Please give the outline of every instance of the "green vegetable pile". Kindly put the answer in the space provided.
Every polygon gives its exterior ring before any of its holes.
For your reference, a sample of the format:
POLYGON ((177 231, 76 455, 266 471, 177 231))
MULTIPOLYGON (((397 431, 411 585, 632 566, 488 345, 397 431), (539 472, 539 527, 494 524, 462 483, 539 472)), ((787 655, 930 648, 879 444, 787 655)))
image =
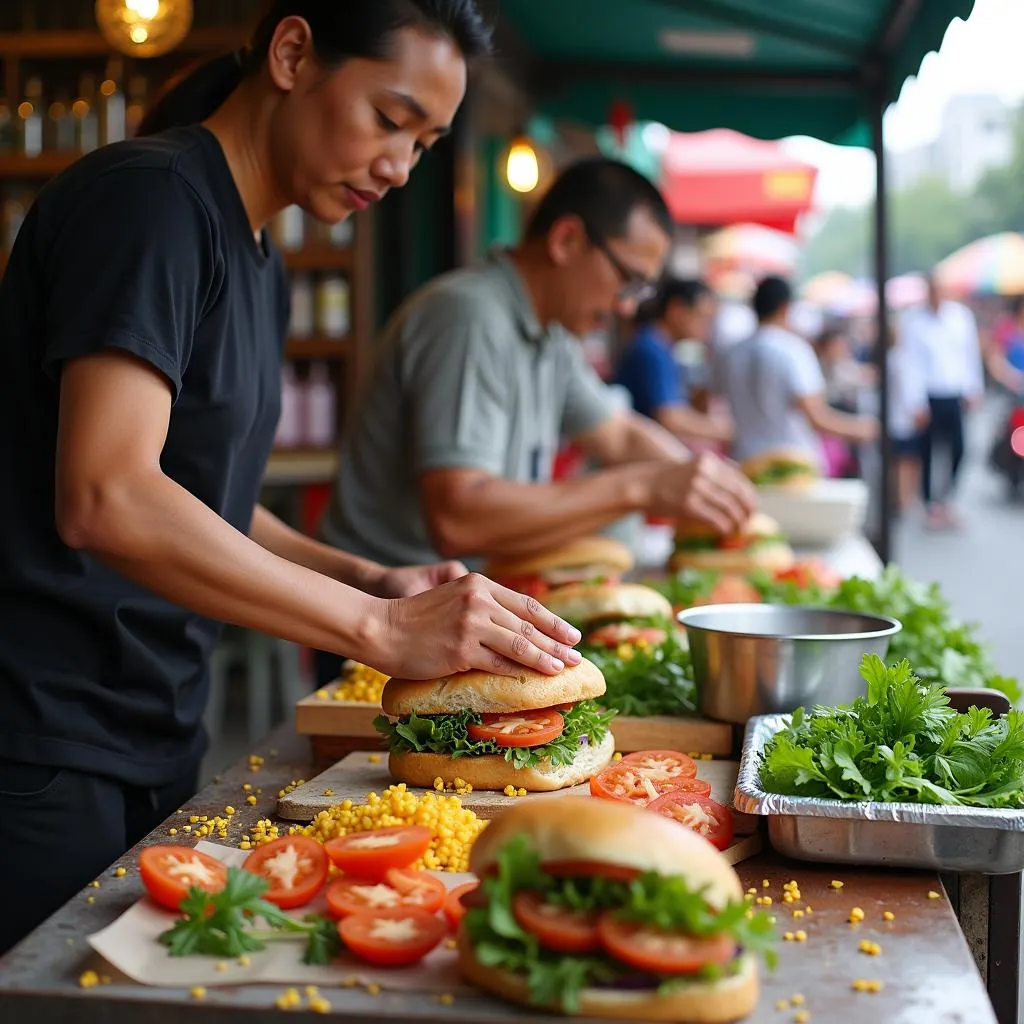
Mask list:
POLYGON ((580 652, 600 669, 605 678, 606 692, 601 698, 601 703, 625 716, 679 715, 694 712, 697 706, 689 650, 674 623, 651 620, 650 624, 664 629, 668 636, 663 644, 651 647, 635 646, 629 658, 621 658, 616 650, 584 644, 580 646, 580 652))
MULTIPOLYGON (((579 1013, 581 992, 596 983, 613 984, 619 979, 636 978, 638 972, 599 954, 567 955, 541 949, 535 937, 520 927, 511 908, 514 895, 524 889, 543 893, 549 901, 576 911, 613 911, 626 921, 700 937, 728 934, 746 953, 761 954, 772 967, 775 961, 775 934, 769 915, 760 911, 748 918, 748 901, 738 900, 716 912, 707 905, 703 890, 692 890, 683 878, 646 873, 629 883, 601 878, 554 878, 542 870, 540 858, 524 836, 518 836, 499 853, 497 873, 482 882, 488 904, 471 909, 464 920, 478 960, 484 965, 525 975, 535 1005, 560 1005, 566 1013, 579 1013)), ((729 967, 715 967, 690 976, 651 976, 660 995, 728 973, 729 967)))
POLYGON ((502 747, 493 741, 476 741, 468 735, 468 726, 482 723, 482 716, 468 710, 452 714, 419 716, 414 713, 408 718, 393 722, 382 714, 374 720, 375 729, 386 737, 391 752, 440 753, 455 758, 468 756, 501 755, 517 769, 536 767, 546 758, 554 768, 572 764, 579 753, 581 739, 586 736, 590 744, 598 744, 604 740, 616 712, 603 709, 592 701, 582 701, 563 713, 564 731, 558 738, 544 745, 535 747, 502 747))
POLYGON ((194 886, 180 905, 184 916, 158 938, 174 957, 197 954, 231 958, 264 949, 268 940, 304 938, 306 943, 303 961, 308 964, 329 964, 343 949, 336 923, 328 918, 311 915, 299 921, 261 898, 269 886, 265 879, 248 871, 228 867, 226 887, 213 895, 194 886), (255 930, 252 926, 256 919, 262 919, 265 928, 255 930))
POLYGON ((860 671, 867 684, 867 696, 838 708, 818 707, 808 714, 801 708, 793 714, 790 726, 776 734, 763 749, 760 766, 760 783, 767 792, 798 796, 1004 808, 1024 808, 1024 712, 1014 709, 995 721, 989 709, 970 708, 965 714, 951 708, 943 685, 915 677, 907 660, 888 667, 876 656, 866 656, 860 671))

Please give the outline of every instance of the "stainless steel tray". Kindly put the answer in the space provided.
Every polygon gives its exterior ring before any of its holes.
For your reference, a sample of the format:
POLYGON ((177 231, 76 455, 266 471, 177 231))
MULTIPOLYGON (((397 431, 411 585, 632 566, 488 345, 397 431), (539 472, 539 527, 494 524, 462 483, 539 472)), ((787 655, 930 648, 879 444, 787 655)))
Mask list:
POLYGON ((769 841, 777 851, 793 859, 872 866, 929 869, 988 874, 1006 874, 1024 871, 1024 811, 890 802, 852 801, 778 795, 762 790, 759 779, 760 755, 767 741, 789 723, 789 715, 776 714, 753 717, 747 724, 733 804, 738 812, 767 816, 769 841))

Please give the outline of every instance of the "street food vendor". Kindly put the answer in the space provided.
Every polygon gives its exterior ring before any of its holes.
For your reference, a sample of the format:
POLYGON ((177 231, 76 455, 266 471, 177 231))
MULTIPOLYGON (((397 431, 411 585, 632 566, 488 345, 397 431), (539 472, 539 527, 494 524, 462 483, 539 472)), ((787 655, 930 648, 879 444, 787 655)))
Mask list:
POLYGON ((674 224, 656 186, 623 163, 591 157, 566 168, 533 210, 522 242, 512 250, 496 249, 481 266, 458 270, 430 282, 405 302, 386 325, 374 366, 343 438, 339 478, 321 527, 323 538, 344 550, 388 564, 429 563, 440 557, 476 558, 526 556, 597 531, 632 513, 702 518, 727 533, 748 518, 754 491, 733 466, 712 455, 693 456, 665 427, 622 407, 585 359, 579 339, 609 326, 614 315, 633 317, 639 302, 652 296, 669 249, 674 224), (603 468, 581 478, 552 482, 552 464, 562 439, 570 439, 603 468))
POLYGON ((532 601, 465 572, 458 563, 394 569, 339 552, 293 531, 256 504, 279 413, 280 373, 288 313, 287 276, 263 226, 281 209, 294 203, 322 222, 336 223, 406 182, 420 155, 447 130, 464 95, 468 61, 488 49, 488 31, 474 0, 275 0, 246 50, 210 61, 164 94, 137 138, 87 154, 40 193, 16 241, 0 292, 0 874, 8 883, 0 929, 0 951, 8 948, 190 797, 197 787, 210 659, 223 620, 323 649, 344 651, 390 674, 433 677, 472 666, 513 674, 516 660, 553 674, 579 657, 565 647, 579 636, 532 601))

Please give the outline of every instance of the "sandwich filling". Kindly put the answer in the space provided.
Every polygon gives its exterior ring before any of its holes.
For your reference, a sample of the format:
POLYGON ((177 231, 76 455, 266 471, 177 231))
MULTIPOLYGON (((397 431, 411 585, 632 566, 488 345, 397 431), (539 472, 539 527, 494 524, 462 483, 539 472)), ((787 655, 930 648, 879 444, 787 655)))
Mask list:
POLYGON ((621 577, 620 573, 607 567, 596 565, 581 566, 546 570, 542 573, 507 576, 495 581, 508 589, 542 600, 561 587, 581 583, 618 583, 621 577))
POLYGON ((499 714, 481 714, 467 710, 452 714, 420 715, 415 713, 394 721, 383 715, 376 717, 374 727, 387 739, 391 753, 429 753, 442 754, 452 758, 499 755, 517 769, 539 767, 543 762, 554 768, 572 765, 583 747, 603 743, 616 712, 599 707, 594 701, 586 700, 577 703, 536 710, 515 711, 499 714))
POLYGON ((464 920, 465 934, 480 965, 523 976, 535 1005, 559 1005, 567 1013, 579 1013, 581 994, 588 988, 653 991, 666 996, 690 984, 726 978, 742 969, 742 954, 760 954, 773 965, 775 933, 768 913, 753 912, 746 900, 736 900, 717 910, 709 904, 704 890, 693 886, 680 876, 667 876, 601 863, 545 864, 525 836, 519 835, 501 850, 495 872, 484 879, 464 920))
POLYGON ((782 533, 766 534, 733 534, 726 536, 686 536, 675 538, 674 553, 690 553, 708 551, 752 551, 778 544, 788 543, 787 539, 782 533))
POLYGON ((775 461, 751 476, 751 481, 757 485, 768 485, 782 483, 796 478, 816 476, 814 471, 806 462, 783 460, 775 461))

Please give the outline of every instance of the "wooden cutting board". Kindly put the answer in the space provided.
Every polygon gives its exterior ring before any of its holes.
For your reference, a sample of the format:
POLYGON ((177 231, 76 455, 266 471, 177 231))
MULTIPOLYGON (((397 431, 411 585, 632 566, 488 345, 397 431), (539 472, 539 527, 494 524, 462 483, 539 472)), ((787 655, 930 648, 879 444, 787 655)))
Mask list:
MULTIPOLYGON (((278 800, 278 816, 290 820, 309 821, 320 812, 348 798, 357 804, 365 803, 369 792, 381 792, 394 782, 388 770, 386 755, 359 752, 350 754, 321 774, 278 800), (371 756, 380 759, 371 762, 371 756)), ((589 785, 585 784, 549 793, 533 793, 523 797, 509 797, 500 792, 476 790, 459 798, 463 806, 485 819, 493 818, 515 800, 556 800, 566 795, 589 796, 589 785)), ((724 804, 731 804, 738 768, 737 761, 710 760, 697 762, 697 775, 711 783, 713 798, 724 804)), ((749 835, 757 830, 757 816, 737 814, 735 820, 737 835, 749 835)))

